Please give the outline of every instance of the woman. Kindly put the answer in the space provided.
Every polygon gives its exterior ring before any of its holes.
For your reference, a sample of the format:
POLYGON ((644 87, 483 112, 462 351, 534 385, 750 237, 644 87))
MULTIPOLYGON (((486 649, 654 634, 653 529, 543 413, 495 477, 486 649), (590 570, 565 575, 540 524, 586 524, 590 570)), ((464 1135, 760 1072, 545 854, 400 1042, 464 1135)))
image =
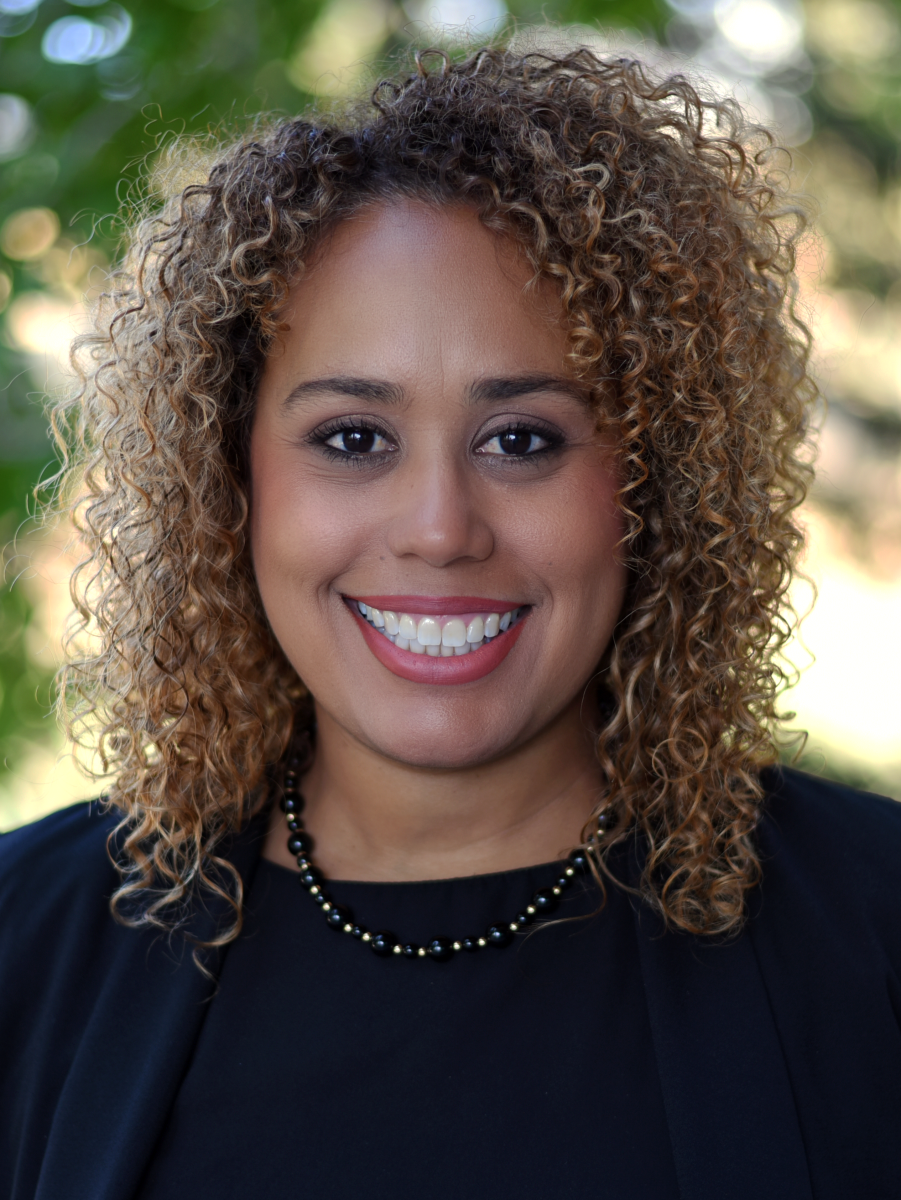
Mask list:
POLYGON ((792 264, 802 216, 779 187, 770 145, 728 105, 703 103, 683 79, 653 83, 638 65, 579 52, 557 58, 487 50, 457 64, 435 55, 333 124, 291 119, 223 153, 208 175, 144 224, 99 318, 80 394, 56 414, 89 555, 75 579, 81 623, 65 685, 73 733, 96 744, 112 785, 103 804, 78 806, 2 839, 5 1194, 16 1197, 351 1196, 835 1197, 900 1195, 892 1139, 901 1110, 898 878, 901 808, 772 765, 788 587, 801 536, 793 515, 807 487, 808 340, 792 313, 792 264))

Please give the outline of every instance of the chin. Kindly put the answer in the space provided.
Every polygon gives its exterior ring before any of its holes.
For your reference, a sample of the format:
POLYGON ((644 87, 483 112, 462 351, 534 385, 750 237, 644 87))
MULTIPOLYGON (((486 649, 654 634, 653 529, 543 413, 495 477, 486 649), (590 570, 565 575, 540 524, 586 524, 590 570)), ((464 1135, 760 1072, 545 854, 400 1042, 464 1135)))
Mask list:
POLYGON ((398 737, 393 729, 389 732, 383 729, 361 728, 358 733, 359 739, 373 750, 386 758, 420 770, 443 771, 462 770, 476 767, 501 758, 523 741, 523 731, 518 729, 512 736, 508 725, 502 730, 486 729, 484 723, 478 723, 478 728, 469 733, 465 730, 463 722, 452 723, 442 721, 438 730, 424 723, 418 729, 413 722, 400 722, 407 731, 406 737, 398 737))

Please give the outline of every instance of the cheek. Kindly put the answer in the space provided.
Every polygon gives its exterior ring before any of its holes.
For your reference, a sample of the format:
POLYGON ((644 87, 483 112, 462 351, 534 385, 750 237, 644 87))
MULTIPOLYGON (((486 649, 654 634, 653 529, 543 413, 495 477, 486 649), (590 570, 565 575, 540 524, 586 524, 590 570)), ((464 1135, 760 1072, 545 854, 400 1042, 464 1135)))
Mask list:
POLYGON ((348 510, 348 506, 299 472, 290 453, 281 454, 277 450, 255 453, 252 460, 251 545, 253 562, 264 604, 273 622, 277 615, 269 609, 290 599, 292 605, 311 600, 318 594, 323 599, 331 581, 360 553, 367 534, 360 515, 348 510))
POLYGON ((554 671, 562 688, 571 687, 574 681, 581 686, 596 670, 607 649, 623 608, 628 582, 628 573, 621 544, 626 524, 615 499, 618 484, 606 474, 600 479, 590 476, 573 489, 565 518, 557 527, 546 570, 553 601, 550 644, 553 649, 554 671))
POLYGON ((540 497, 535 505, 517 515, 517 540, 520 554, 531 561, 534 571, 543 578, 554 604, 576 615, 576 610, 596 611, 606 622, 612 605, 619 611, 626 585, 626 570, 619 546, 625 529, 625 521, 615 499, 619 483, 609 466, 588 460, 579 471, 572 472, 551 495, 540 497))
POLYGON ((593 590, 597 587, 619 594, 625 588, 625 568, 619 546, 624 533, 624 519, 615 499, 617 484, 606 477, 601 481, 590 484, 575 498, 568 530, 567 547, 571 561, 588 587, 593 590))

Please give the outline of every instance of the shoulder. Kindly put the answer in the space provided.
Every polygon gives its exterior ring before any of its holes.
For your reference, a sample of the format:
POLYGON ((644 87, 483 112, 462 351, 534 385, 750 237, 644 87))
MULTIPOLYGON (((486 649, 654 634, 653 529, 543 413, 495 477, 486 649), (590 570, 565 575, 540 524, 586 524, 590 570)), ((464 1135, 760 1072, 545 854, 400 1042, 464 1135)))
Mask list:
POLYGON ((875 1148, 893 1145, 901 1113, 901 840, 901 803, 785 768, 764 774, 768 795, 758 833, 763 881, 750 898, 749 936, 779 1040, 806 1148, 814 1193, 824 1197, 897 1195, 895 1159, 875 1148))
POLYGON ((117 885, 118 876, 107 852, 107 838, 117 824, 117 815, 104 812, 98 803, 76 804, 34 823, 0 835, 0 950, 13 942, 20 943, 39 933, 46 935, 51 928, 60 932, 84 929, 84 921, 89 912, 108 915, 108 900, 117 885))
POLYGON ((776 853, 789 853, 799 861, 806 860, 811 868, 835 872, 864 881, 883 877, 885 872, 898 878, 901 873, 901 803, 879 795, 859 791, 851 787, 788 768, 774 768, 763 773, 767 796, 761 830, 766 849, 776 853))
POLYGON ((78 803, 31 823, 0 835, 0 897, 4 898, 19 884, 25 884, 37 874, 45 886, 49 883, 61 886, 75 884, 87 874, 113 871, 106 849, 107 839, 118 822, 117 814, 105 812, 99 803, 95 801, 78 803))
POLYGON ((762 778, 768 794, 758 835, 763 869, 761 892, 764 912, 771 898, 784 918, 787 903, 799 920, 817 918, 859 934, 866 928, 881 941, 896 942, 901 964, 901 835, 901 803, 788 768, 766 770, 762 778))

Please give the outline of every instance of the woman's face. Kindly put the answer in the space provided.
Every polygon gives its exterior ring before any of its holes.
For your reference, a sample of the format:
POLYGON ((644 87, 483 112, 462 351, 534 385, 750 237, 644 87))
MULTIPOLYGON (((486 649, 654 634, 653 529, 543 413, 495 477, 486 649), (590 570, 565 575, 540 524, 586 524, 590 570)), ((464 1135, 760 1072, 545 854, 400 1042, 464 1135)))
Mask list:
POLYGON ((578 720, 581 696, 611 636, 623 599, 626 571, 615 551, 623 529, 614 501, 617 482, 611 454, 599 444, 585 392, 568 368, 560 305, 552 286, 528 287, 532 272, 512 243, 485 228, 471 211, 404 202, 376 206, 339 225, 290 296, 283 339, 265 364, 251 440, 253 560, 265 609, 279 643, 318 703, 353 739, 391 759, 431 768, 457 768, 491 761, 533 738, 558 718, 578 720))

